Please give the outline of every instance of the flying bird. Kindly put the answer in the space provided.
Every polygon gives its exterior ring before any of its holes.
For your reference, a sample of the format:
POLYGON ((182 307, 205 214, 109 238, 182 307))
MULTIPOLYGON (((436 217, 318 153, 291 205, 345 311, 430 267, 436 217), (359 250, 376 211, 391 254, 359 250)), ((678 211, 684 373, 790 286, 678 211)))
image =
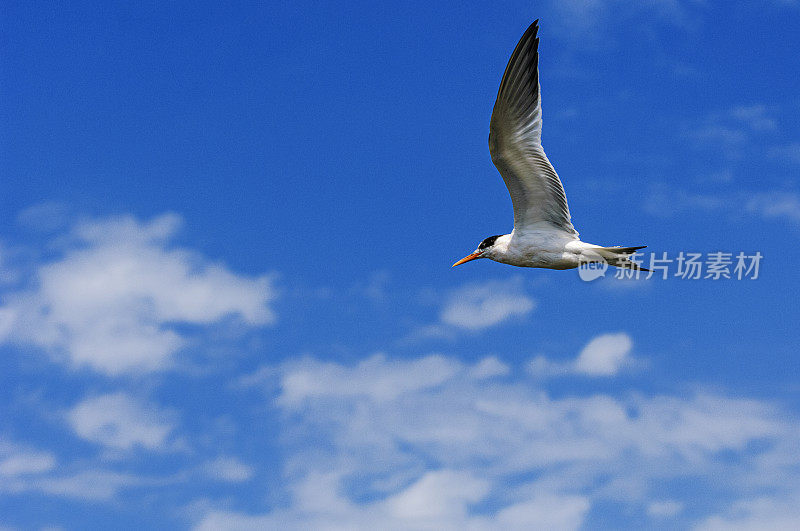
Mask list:
POLYGON ((545 154, 541 144, 542 114, 538 67, 538 19, 524 33, 513 52, 504 72, 490 122, 489 148, 492 160, 504 180, 512 199, 514 215, 514 227, 510 234, 490 236, 482 241, 474 252, 456 262, 452 267, 480 258, 488 258, 495 261, 516 266, 555 269, 571 269, 588 262, 604 262, 619 267, 646 270, 630 259, 634 253, 645 246, 623 247, 617 246, 605 247, 581 241, 573 225, 562 184, 555 170, 545 154))

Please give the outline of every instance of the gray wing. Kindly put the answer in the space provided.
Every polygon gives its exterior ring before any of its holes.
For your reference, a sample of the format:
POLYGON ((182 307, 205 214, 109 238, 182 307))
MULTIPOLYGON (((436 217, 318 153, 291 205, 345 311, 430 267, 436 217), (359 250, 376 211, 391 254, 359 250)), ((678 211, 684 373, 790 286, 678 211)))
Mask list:
POLYGON ((502 176, 512 198, 514 214, 514 230, 519 232, 545 224, 577 235, 572 223, 562 183, 546 156, 541 145, 541 103, 538 70, 538 19, 526 31, 515 48, 504 73, 490 122, 489 146, 492 160, 502 176))

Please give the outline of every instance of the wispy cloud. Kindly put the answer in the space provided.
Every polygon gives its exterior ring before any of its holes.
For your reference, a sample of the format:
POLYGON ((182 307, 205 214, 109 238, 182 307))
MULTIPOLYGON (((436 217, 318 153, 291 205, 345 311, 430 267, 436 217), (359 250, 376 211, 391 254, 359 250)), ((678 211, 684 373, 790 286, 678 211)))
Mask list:
POLYGON ((391 400, 406 393, 437 386, 452 377, 460 368, 459 364, 440 356, 431 356, 411 362, 391 361, 384 355, 378 354, 358 363, 354 368, 347 368, 335 363, 323 363, 309 359, 296 364, 294 369, 287 372, 282 380, 282 393, 280 401, 287 404, 300 404, 306 401, 328 397, 362 396, 377 401, 391 400))
POLYGON ((234 457, 228 456, 222 456, 206 463, 202 468, 205 473, 212 478, 220 481, 236 483, 246 481, 253 477, 254 471, 253 467, 246 464, 234 457))
POLYGON ((162 451, 169 449, 169 439, 175 428, 171 413, 136 399, 127 394, 120 392, 87 398, 70 409, 66 415, 69 425, 78 436, 86 440, 117 450, 128 450, 139 447, 149 450, 162 451))
POLYGON ((749 143, 753 142, 757 136, 777 129, 777 123, 769 108, 762 104, 735 106, 727 111, 712 113, 705 117, 700 124, 693 128, 689 133, 689 137, 693 139, 697 148, 710 149, 718 149, 727 159, 738 159, 744 156, 749 143))
POLYGON ((771 158, 788 161, 794 164, 800 164, 800 142, 793 142, 783 145, 774 147, 769 150, 768 154, 771 158))
POLYGON ((50 452, 32 448, 0 439, 0 493, 38 492, 58 497, 96 501, 112 499, 122 488, 151 483, 154 481, 128 474, 111 471, 100 468, 86 467, 78 472, 71 472, 50 452))
POLYGON ((796 223, 800 223, 800 194, 793 192, 766 192, 764 193, 754 194, 747 200, 746 205, 747 211, 758 214, 768 219, 781 219, 796 223))
POLYGON ((444 324, 463 329, 475 331, 491 327, 513 318, 525 316, 535 308, 535 300, 525 293, 521 277, 505 281, 491 281, 479 284, 473 284, 465 286, 451 293, 447 299, 440 313, 440 320, 444 324))
POLYGON ((655 21, 672 26, 686 25, 695 19, 696 8, 701 7, 701 3, 676 0, 647 0, 639 2, 626 2, 622 0, 555 0, 549 3, 556 16, 557 23, 563 28, 564 32, 574 44, 582 46, 597 45, 600 39, 608 36, 608 28, 614 26, 609 21, 636 19, 647 25, 651 24, 655 21))
POLYGON ((647 506, 647 514, 654 517, 663 517, 665 518, 672 517, 680 513, 684 509, 684 504, 675 500, 667 500, 663 501, 654 501, 647 506))
POLYGON ((771 114, 766 106, 762 104, 755 104, 748 106, 736 106, 729 111, 730 117, 744 125, 750 130, 755 131, 765 131, 777 129, 777 122, 771 114))
POLYGON ((65 358, 75 367, 85 366, 110 375, 154 371, 173 365, 175 354, 187 344, 187 339, 174 324, 208 326, 231 315, 252 326, 267 325, 275 319, 269 304, 274 296, 269 275, 253 278, 237 274, 187 249, 176 248, 170 243, 182 222, 178 216, 167 214, 145 223, 129 216, 78 223, 66 234, 55 237, 62 247, 61 257, 32 265, 35 272, 29 286, 5 293, 6 304, 0 308, 0 340, 34 345, 50 351, 55 357, 65 358))
POLYGON ((552 361, 543 356, 536 357, 528 365, 528 369, 533 376, 542 377, 575 374, 590 376, 613 376, 626 367, 632 365, 634 361, 630 354, 633 347, 633 342, 629 335, 624 333, 598 335, 588 343, 574 360, 564 362, 552 361))
POLYGON ((596 337, 587 344, 581 352, 575 362, 575 370, 582 374, 607 376, 616 374, 630 359, 629 355, 633 345, 631 337, 624 333, 607 334, 596 337))
POLYGON ((28 483, 25 490, 33 490, 59 497, 96 501, 107 501, 116 497, 120 491, 126 488, 153 484, 153 482, 135 475, 97 469, 99 470, 86 470, 71 475, 55 476, 47 476, 28 483))
MULTIPOLYGON (((284 508, 260 514, 212 510, 199 520, 198 529, 251 529, 280 525, 285 528, 367 528, 379 522, 383 528, 492 529, 526 529, 534 522, 546 521, 556 528, 573 529, 580 527, 597 503, 614 504, 658 520, 681 517, 686 498, 673 500, 659 487, 672 478, 694 478, 688 497, 727 499, 754 488, 756 477, 769 492, 787 488, 781 478, 800 461, 781 449, 786 441, 796 441, 799 422, 771 403, 701 392, 689 396, 637 395, 622 398, 604 394, 553 397, 535 381, 518 372, 511 377, 500 360, 470 364, 443 355, 404 360, 380 356, 352 365, 306 359, 271 367, 260 373, 266 389, 279 389, 274 403, 293 424, 286 470, 289 503, 284 508), (760 462, 760 467, 741 467, 743 462, 760 462)), ((606 374, 628 356, 631 346, 627 335, 603 335, 589 343, 577 358, 589 372, 606 374)))
POLYGON ((440 297, 438 319, 431 323, 417 327, 399 342, 404 343, 412 342, 422 339, 445 339, 452 340, 464 333, 477 333, 508 322, 521 321, 536 308, 536 300, 526 291, 522 276, 501 280, 493 280, 467 284, 449 291, 440 297))
POLYGON ((510 367, 494 356, 490 356, 480 361, 470 369, 470 376, 476 379, 490 378, 508 375, 511 371, 510 367))
POLYGON ((642 207, 645 212, 658 217, 668 217, 693 212, 721 211, 731 206, 725 199, 729 199, 722 193, 706 193, 692 192, 663 185, 653 185, 643 203, 642 207))
POLYGON ((5 478, 6 481, 12 478, 47 472, 55 468, 56 464, 56 459, 53 453, 26 448, 0 439, 0 478, 5 478))
POLYGON ((649 214, 660 217, 669 217, 678 215, 691 214, 699 216, 712 212, 716 212, 727 217, 738 218, 744 216, 756 216, 763 219, 788 222, 795 224, 800 223, 800 194, 792 190, 740 191, 709 193, 692 192, 661 186, 654 186, 643 205, 643 209, 649 214))
POLYGON ((791 531, 800 527, 800 492, 795 492, 787 496, 769 497, 760 497, 738 501, 732 505, 726 513, 712 516, 701 520, 695 527, 695 531, 757 531, 766 529, 791 531))
POLYGON ((195 531, 255 530, 277 528, 290 530, 313 529, 325 530, 344 529, 372 529, 376 527, 388 530, 427 529, 456 530, 460 529, 485 530, 499 529, 520 530, 536 528, 575 530, 580 527, 590 507, 587 497, 564 495, 536 495, 523 502, 512 504, 491 516, 477 516, 471 513, 472 506, 483 501, 489 490, 489 483, 465 472, 448 470, 428 472, 400 492, 382 501, 367 505, 354 503, 337 493, 341 488, 335 475, 312 475, 298 485, 297 492, 302 494, 303 503, 308 513, 298 514, 290 508, 260 515, 228 511, 210 510, 196 523, 195 531))

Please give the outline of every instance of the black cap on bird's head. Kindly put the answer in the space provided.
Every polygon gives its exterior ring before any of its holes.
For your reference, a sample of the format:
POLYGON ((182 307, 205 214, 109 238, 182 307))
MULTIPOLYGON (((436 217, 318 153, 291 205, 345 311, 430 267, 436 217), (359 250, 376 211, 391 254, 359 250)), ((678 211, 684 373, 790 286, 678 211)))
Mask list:
POLYGON ((501 235, 495 235, 489 237, 485 239, 479 244, 478 249, 479 250, 483 250, 492 246, 495 242, 501 235))
POLYGON ((481 257, 484 252, 489 249, 494 245, 496 240, 503 235, 495 235, 487 238, 482 241, 479 245, 475 252, 463 258, 454 264, 453 264, 452 268, 456 266, 481 257))

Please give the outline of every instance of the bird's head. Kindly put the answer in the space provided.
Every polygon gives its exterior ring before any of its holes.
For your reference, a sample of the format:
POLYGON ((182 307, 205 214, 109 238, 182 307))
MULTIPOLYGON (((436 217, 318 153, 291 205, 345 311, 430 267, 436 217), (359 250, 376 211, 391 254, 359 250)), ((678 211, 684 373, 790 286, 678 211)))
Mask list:
POLYGON ((479 258, 492 258, 499 238, 502 238, 502 235, 495 235, 487 238, 482 241, 474 252, 453 264, 454 267, 479 258))

